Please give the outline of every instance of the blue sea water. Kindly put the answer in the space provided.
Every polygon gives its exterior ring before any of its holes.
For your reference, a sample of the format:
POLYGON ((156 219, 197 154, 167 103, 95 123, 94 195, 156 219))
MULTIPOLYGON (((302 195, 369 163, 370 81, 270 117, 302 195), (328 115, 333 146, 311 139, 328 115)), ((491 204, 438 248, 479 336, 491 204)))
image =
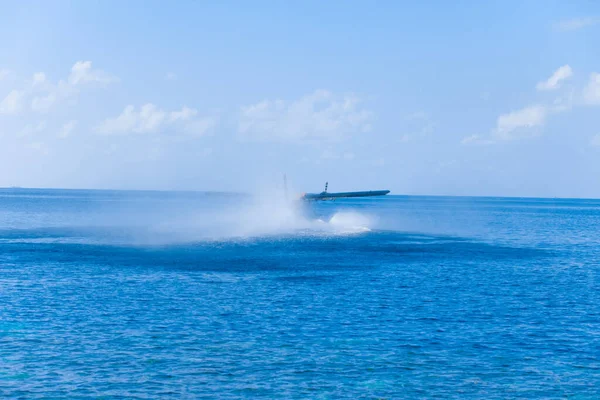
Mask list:
POLYGON ((407 398, 481 399, 541 398, 600 399, 600 200, 421 197, 402 196, 312 204, 299 210, 273 198, 252 199, 241 195, 189 193, 0 189, 0 398, 259 398, 306 399, 407 398))

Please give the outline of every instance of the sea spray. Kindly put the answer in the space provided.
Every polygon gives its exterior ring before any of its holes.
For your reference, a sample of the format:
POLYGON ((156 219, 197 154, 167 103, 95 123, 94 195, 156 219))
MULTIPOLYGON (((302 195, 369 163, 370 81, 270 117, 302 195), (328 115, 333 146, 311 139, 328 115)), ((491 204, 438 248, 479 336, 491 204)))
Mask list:
POLYGON ((313 211, 317 205, 297 199, 286 199, 283 193, 276 191, 262 191, 257 194, 239 199, 235 202, 209 207, 200 204, 195 208, 180 213, 175 217, 162 220, 159 224, 153 225, 145 233, 144 240, 156 240, 160 242, 179 242, 240 239, 268 236, 309 235, 333 235, 359 233, 369 231, 372 227, 374 218, 353 210, 331 210, 324 215, 318 215, 313 211))

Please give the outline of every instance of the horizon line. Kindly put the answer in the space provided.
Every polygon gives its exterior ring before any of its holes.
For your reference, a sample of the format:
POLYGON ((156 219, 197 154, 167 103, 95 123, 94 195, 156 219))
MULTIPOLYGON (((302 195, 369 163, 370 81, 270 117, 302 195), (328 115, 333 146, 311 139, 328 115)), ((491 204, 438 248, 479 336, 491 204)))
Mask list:
MULTIPOLYGON (((156 192, 165 193, 169 192, 178 193, 200 193, 223 194, 253 195, 253 192, 243 191, 215 190, 181 189, 127 189, 105 188, 68 188, 46 187, 27 187, 15 186, 1 187, 0 185, 0 190, 54 190, 77 191, 102 191, 125 192, 156 192)), ((554 199, 561 200, 600 200, 600 198, 588 197, 579 197, 557 196, 548 197, 527 195, 523 196, 509 195, 468 195, 446 194, 418 194, 412 193, 396 194, 392 191, 384 197, 440 197, 471 198, 486 198, 509 199, 539 199, 550 200, 554 199)))

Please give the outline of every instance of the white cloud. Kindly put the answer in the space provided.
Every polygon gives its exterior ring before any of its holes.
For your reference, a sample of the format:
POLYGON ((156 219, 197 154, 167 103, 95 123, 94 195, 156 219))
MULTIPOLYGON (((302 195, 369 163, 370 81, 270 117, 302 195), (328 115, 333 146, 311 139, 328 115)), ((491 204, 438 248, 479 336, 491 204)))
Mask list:
POLYGON ((170 80, 172 81, 177 79, 177 75, 176 74, 172 72, 168 72, 165 77, 166 80, 170 80))
POLYGON ((596 134, 598 135, 593 136, 590 141, 590 144, 595 147, 600 147, 600 134, 596 134))
POLYGON ((7 69, 0 69, 0 81, 1 81, 8 77, 10 73, 11 72, 7 69))
POLYGON ((194 135, 202 135, 212 128, 216 123, 216 119, 211 117, 197 118, 197 110, 189 108, 184 106, 180 111, 167 112, 150 103, 141 106, 138 111, 133 105, 128 105, 120 115, 114 118, 110 118, 106 120, 96 128, 97 132, 104 134, 127 134, 136 133, 140 134, 157 132, 161 130, 168 129, 194 135))
POLYGON ((40 141, 33 141, 35 142, 28 143, 27 146, 28 148, 33 149, 33 150, 45 155, 49 154, 49 149, 45 143, 40 141))
POLYGON ((131 106, 125 110, 129 114, 129 118, 133 117, 135 121, 135 125, 133 126, 133 130, 140 132, 148 132, 155 131, 163 122, 166 116, 166 112, 158 108, 152 104, 147 104, 142 106, 137 116, 135 116, 135 112, 131 106))
POLYGON ((77 120, 71 120, 63 125, 59 132, 57 136, 62 139, 68 138, 71 135, 77 124, 77 120))
POLYGON ((111 119, 107 119, 98 129, 99 132, 107 134, 114 133, 127 133, 129 132, 142 133, 151 131, 155 129, 161 124, 165 117, 165 112, 159 109, 154 105, 149 103, 141 107, 139 111, 136 111, 134 105, 128 105, 118 117, 111 119))
POLYGON ((600 17, 595 17, 591 16, 589 17, 574 18, 561 21, 555 25, 555 28, 560 31, 572 31, 581 29, 590 26, 594 25, 600 22, 600 17))
POLYGON ((600 105, 600 73, 593 72, 590 77, 589 81, 583 92, 583 97, 585 102, 590 105, 600 105))
POLYGON ((287 102, 280 100, 265 100, 256 104, 242 107, 238 128, 238 132, 243 139, 264 141, 296 142, 310 140, 340 140, 349 133, 369 131, 372 113, 360 108, 360 100, 353 95, 337 96, 325 90, 318 90, 293 102, 287 102))
MULTIPOLYGON (((568 90, 563 90, 551 102, 529 106, 524 108, 501 115, 497 118, 496 126, 489 135, 473 135, 465 137, 461 140, 461 144, 493 144, 503 140, 512 140, 530 136, 538 135, 542 132, 539 128, 543 126, 548 118, 555 114, 566 112, 583 104, 594 105, 600 105, 600 73, 592 72, 588 82, 582 91, 573 87, 568 90)), ((573 72, 569 65, 564 65, 556 70, 548 80, 538 83, 537 90, 553 90, 559 88, 564 80, 572 76, 573 72)), ((600 138, 597 138, 598 143, 600 143, 600 138)))
POLYGON ((32 75, 31 80, 24 81, 22 88, 14 90, 3 100, 0 106, 0 113, 9 114, 15 113, 21 110, 23 103, 28 102, 32 111, 42 113, 47 112, 54 106, 62 100, 73 99, 81 92, 85 86, 93 83, 103 85, 117 80, 100 70, 93 69, 91 61, 78 61, 71 69, 70 75, 64 80, 60 80, 56 83, 49 82, 44 72, 38 72, 32 75))
POLYGON ((95 82, 102 84, 110 83, 116 80, 115 78, 110 76, 103 71, 92 68, 92 61, 78 61, 71 67, 71 72, 68 78, 68 83, 73 86, 78 85, 95 82))
POLYGON ((552 105, 549 110, 555 113, 571 110, 575 103, 575 90, 573 89, 562 95, 557 97, 553 100, 552 105))
POLYGON ((201 118, 195 119, 185 124, 184 128, 184 132, 190 135, 196 136, 200 136, 205 134, 214 128, 217 124, 217 119, 213 117, 205 117, 201 118))
POLYGON ((517 138, 523 129, 536 127, 544 124, 547 113, 547 109, 543 106, 539 105, 535 105, 505 114, 499 116, 497 120, 496 129, 493 135, 501 139, 508 140, 517 138))
POLYGON ((24 127, 18 134, 19 137, 25 137, 30 136, 43 131, 46 127, 46 121, 42 121, 36 124, 29 124, 24 127))
POLYGON ((501 140, 513 140, 528 136, 532 136, 538 132, 530 130, 543 125, 547 116, 551 112, 563 111, 560 107, 550 108, 540 105, 534 105, 525 108, 500 115, 497 119, 496 126, 492 131, 490 135, 482 135, 476 134, 465 137, 461 140, 461 144, 466 145, 489 145, 494 144, 501 140))
POLYGON ((46 77, 44 73, 42 72, 38 72, 33 75, 33 85, 35 85, 43 83, 46 81, 46 77))
POLYGON ((461 144, 466 145, 488 145, 496 143, 496 141, 488 137, 486 137, 479 135, 475 134, 470 136, 465 137, 461 140, 461 144))
POLYGON ((34 74, 33 79, 32 91, 34 96, 31 102, 31 109, 36 112, 47 112, 58 102, 71 98, 75 98, 86 85, 94 84, 103 86, 117 80, 101 70, 93 69, 91 61, 78 61, 72 66, 71 71, 66 80, 61 80, 55 84, 48 82, 44 73, 40 72, 34 74))
POLYGON ((175 111, 170 113, 168 118, 172 121, 176 121, 180 120, 184 121, 188 120, 192 118, 197 114, 197 110, 189 108, 185 106, 184 106, 181 111, 175 111))
POLYGON ((0 114, 14 114, 18 113, 21 109, 24 96, 24 92, 16 90, 12 90, 0 103, 0 114))
POLYGON ((481 135, 474 134, 466 137, 465 137, 461 140, 461 144, 467 144, 476 143, 481 137, 481 135))
POLYGON ((571 67, 568 65, 564 65, 557 69, 548 80, 538 83, 536 87, 538 91, 539 90, 545 91, 548 90, 554 90, 560 87, 560 82, 572 76, 573 73, 571 67))
POLYGON ((37 96, 32 99, 31 104, 31 109, 36 112, 46 112, 50 110, 52 106, 56 103, 58 94, 58 92, 54 92, 44 96, 37 96))

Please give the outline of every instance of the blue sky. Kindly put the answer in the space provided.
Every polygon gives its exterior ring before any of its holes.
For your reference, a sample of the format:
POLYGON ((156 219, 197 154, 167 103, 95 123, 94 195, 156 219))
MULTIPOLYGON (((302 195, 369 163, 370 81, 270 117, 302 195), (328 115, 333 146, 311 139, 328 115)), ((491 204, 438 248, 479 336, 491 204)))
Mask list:
POLYGON ((0 186, 205 190, 250 190, 277 182, 284 171, 299 191, 318 191, 327 179, 331 190, 390 188, 395 194, 413 194, 600 197, 600 4, 594 1, 322 2, 142 1, 30 2, 1 2, 0 33, 5 38, 0 58, 0 186))

